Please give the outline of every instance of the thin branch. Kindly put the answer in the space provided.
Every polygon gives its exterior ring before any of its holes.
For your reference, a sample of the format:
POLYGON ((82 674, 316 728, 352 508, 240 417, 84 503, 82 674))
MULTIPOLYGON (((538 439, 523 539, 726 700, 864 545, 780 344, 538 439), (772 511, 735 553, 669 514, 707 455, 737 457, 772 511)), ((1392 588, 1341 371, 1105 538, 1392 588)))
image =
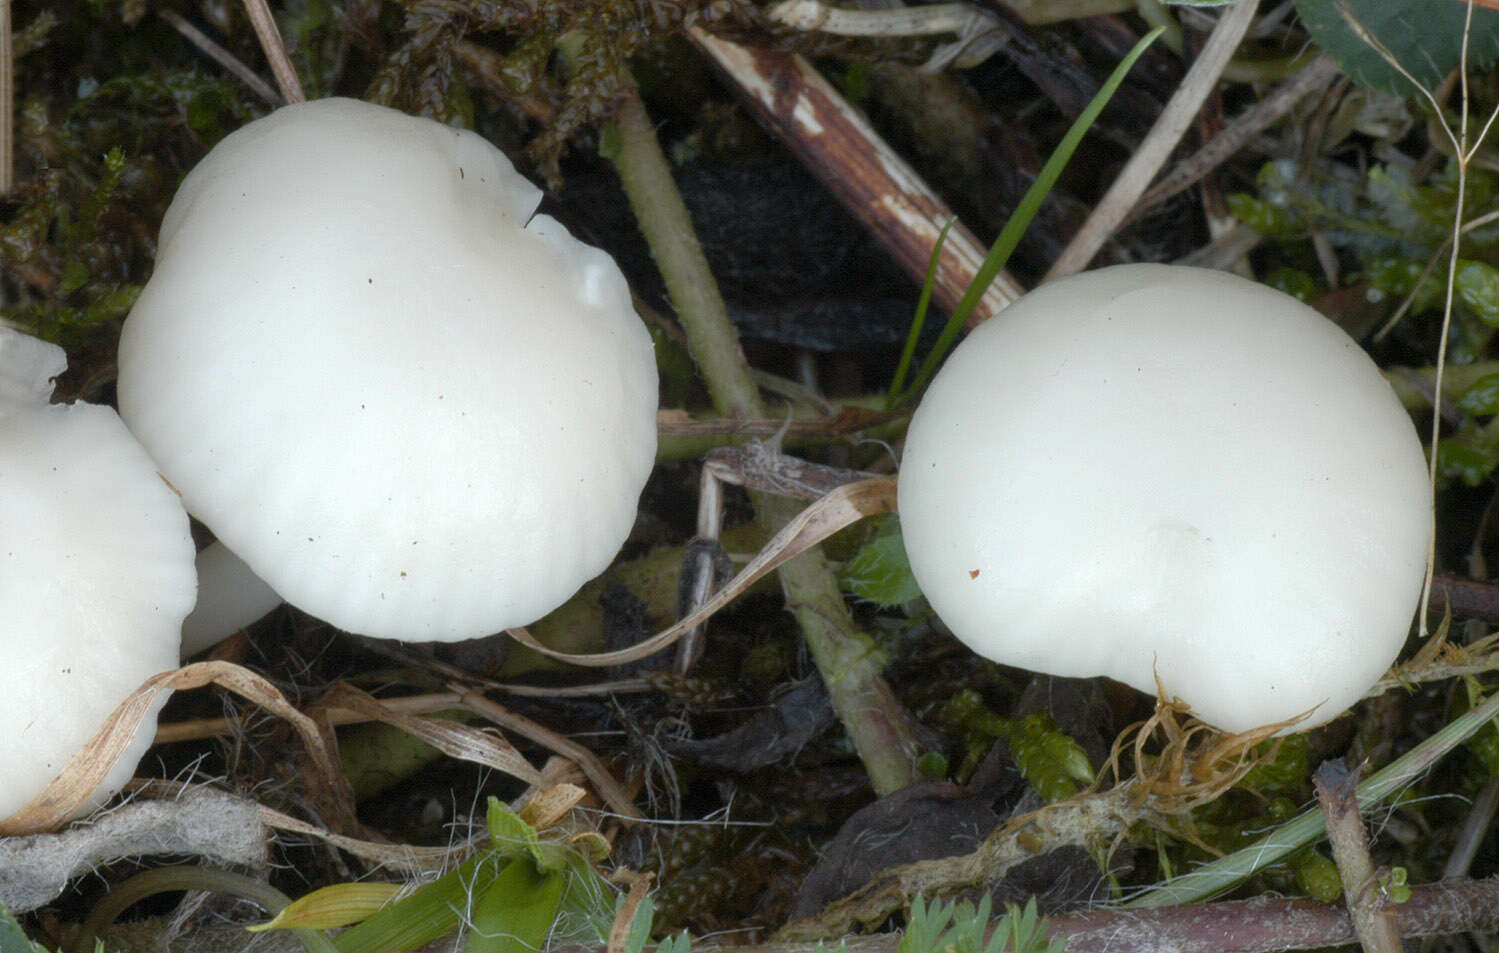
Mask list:
POLYGON ((160 8, 158 15, 210 58, 236 77, 261 98, 274 106, 282 105, 284 101, 280 95, 256 73, 226 49, 217 43, 173 10, 160 8))
MULTIPOLYGON (((739 90, 764 125, 786 142, 815 176, 857 217, 916 282, 922 281, 942 229, 955 216, 930 187, 878 135, 864 118, 802 56, 739 46, 693 26, 687 36, 714 61, 739 90)), ((956 224, 942 244, 933 296, 949 311, 959 302, 987 253, 966 228, 956 224)), ((1022 287, 1007 273, 999 274, 972 315, 975 324, 996 314, 1023 293, 1022 287)))
POLYGON ((266 0, 244 0, 244 7, 285 102, 294 103, 306 101, 306 96, 294 69, 284 43, 266 0))
MULTIPOLYGON (((679 318, 719 413, 750 418, 767 416, 740 347, 650 121, 633 86, 627 84, 614 119, 620 145, 613 159, 636 217, 662 271, 679 318)), ((916 724, 881 676, 879 662, 852 618, 831 566, 815 546, 779 568, 780 584, 836 710, 878 794, 891 793, 915 779, 916 724)), ((763 494, 752 495, 758 520, 766 529, 775 531, 795 522, 804 507, 800 502, 763 494)))
MULTIPOLYGON (((1051 916, 1047 922, 1050 938, 1065 941, 1067 953, 1271 953, 1275 951, 1340 947, 1356 941, 1349 915, 1343 905, 1262 896, 1247 900, 1175 906, 1141 910, 1109 908, 1051 916)), ((1396 927, 1403 937, 1414 938, 1499 929, 1499 882, 1464 880, 1412 887, 1410 899, 1393 909, 1396 927)), ((901 935, 885 933, 842 938, 847 953, 896 953, 901 935)), ((733 946, 733 953, 817 953, 818 944, 799 942, 733 946)), ((600 953, 598 948, 560 947, 553 953, 600 953)), ((715 947, 694 943, 694 949, 707 953, 715 947)))
POLYGON ((1358 775, 1339 761, 1327 761, 1320 765, 1313 778, 1316 794, 1326 821, 1330 845, 1343 887, 1344 898, 1354 930, 1365 953, 1401 953, 1401 938, 1393 917, 1393 911, 1383 900, 1369 852, 1367 835, 1359 809, 1356 794, 1358 775))
POLYGON ((1285 115, 1305 96, 1319 89, 1339 73, 1340 68, 1332 58, 1323 55, 1302 68, 1293 78, 1283 83, 1238 116, 1225 128, 1189 158, 1181 162, 1143 195, 1131 213, 1136 215, 1192 186, 1224 162, 1256 136, 1285 115))

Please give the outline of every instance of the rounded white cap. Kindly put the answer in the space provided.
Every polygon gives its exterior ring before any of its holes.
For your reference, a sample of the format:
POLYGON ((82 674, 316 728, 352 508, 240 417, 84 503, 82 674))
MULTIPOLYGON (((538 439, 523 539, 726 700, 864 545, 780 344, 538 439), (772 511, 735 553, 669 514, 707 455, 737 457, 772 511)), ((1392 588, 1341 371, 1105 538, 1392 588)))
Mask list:
MULTIPOLYGON (((194 603, 193 547, 183 506, 112 409, 88 404, 50 405, 51 379, 66 367, 62 349, 0 326, 0 632, 0 674, 0 818, 15 812, 37 795, 104 724, 113 709, 150 676, 177 667, 180 624, 194 603)), ((147 722, 93 797, 96 803, 124 786, 154 735, 154 717, 147 722)))
POLYGON ((534 621, 607 566, 633 525, 638 496, 654 462, 657 382, 652 348, 618 267, 602 252, 575 241, 554 219, 532 214, 541 194, 489 143, 475 134, 366 103, 334 98, 286 107, 226 137, 185 180, 163 223, 157 268, 125 325, 120 350, 119 396, 122 414, 198 518, 288 602, 345 630, 372 636, 424 641, 468 639, 534 621))
POLYGON ((1042 286, 972 333, 937 376, 912 422, 900 475, 899 506, 910 565, 930 603, 955 634, 981 655, 1009 665, 1066 676, 1107 675, 1154 695, 1157 683, 1219 729, 1238 732, 1315 711, 1295 731, 1327 721, 1359 699, 1395 659, 1407 636, 1423 578, 1432 522, 1425 458, 1414 426, 1371 359, 1333 323, 1289 296, 1226 273, 1159 264, 1105 268, 1042 286))

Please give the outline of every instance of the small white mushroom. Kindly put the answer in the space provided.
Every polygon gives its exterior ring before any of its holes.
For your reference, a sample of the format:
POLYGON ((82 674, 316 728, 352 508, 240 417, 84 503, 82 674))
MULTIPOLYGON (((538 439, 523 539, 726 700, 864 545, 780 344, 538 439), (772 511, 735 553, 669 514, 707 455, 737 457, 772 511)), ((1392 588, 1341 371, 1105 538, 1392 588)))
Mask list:
MULTIPOLYGON (((102 726, 113 709, 150 676, 177 667, 180 625, 194 602, 193 548, 184 507, 112 409, 84 403, 49 405, 53 379, 66 368, 62 349, 0 326, 0 633, 0 818, 13 813, 35 797, 102 726)), ((93 796, 97 803, 127 782, 154 734, 154 715, 93 796)))
POLYGON ((220 542, 215 542, 198 552, 195 565, 198 582, 198 601, 183 623, 181 653, 186 658, 205 650, 233 633, 249 626, 268 614, 283 602, 281 596, 251 570, 239 557, 220 542))
POLYGON ((1068 676, 1107 675, 1154 695, 1157 684, 1218 728, 1237 732, 1314 712, 1297 730, 1327 721, 1358 700, 1394 660, 1406 639, 1421 585, 1432 526, 1424 453, 1411 421, 1369 357, 1335 325, 1291 297, 1229 274, 1181 267, 1130 264, 1044 284, 969 336, 939 373, 912 421, 900 476, 899 507, 912 570, 937 613, 975 652, 1005 664, 1068 676))
POLYGON ((120 411, 197 517, 288 602, 343 629, 365 635, 423 641, 468 639, 534 621, 607 566, 633 525, 638 496, 654 462, 657 384, 652 347, 614 262, 535 210, 541 193, 481 136, 370 104, 335 99, 288 106, 227 136, 186 178, 162 223, 157 268, 125 325, 119 356, 120 411))

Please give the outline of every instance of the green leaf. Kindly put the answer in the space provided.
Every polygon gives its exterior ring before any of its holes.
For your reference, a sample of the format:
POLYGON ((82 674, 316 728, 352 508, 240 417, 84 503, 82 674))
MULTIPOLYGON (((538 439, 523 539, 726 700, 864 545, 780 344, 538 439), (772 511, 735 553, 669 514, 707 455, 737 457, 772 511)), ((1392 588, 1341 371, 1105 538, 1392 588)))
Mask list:
MULTIPOLYGON (((1467 739, 1463 744, 1476 759, 1490 778, 1499 778, 1499 727, 1494 721, 1490 721, 1467 739)), ((1470 677, 1463 680, 1465 691, 1457 695, 1455 703, 1460 712, 1466 713, 1483 700, 1481 690, 1475 680, 1470 677)))
POLYGON ((486 823, 491 837, 491 850, 502 856, 526 855, 541 869, 553 869, 559 865, 556 857, 548 857, 542 849, 537 832, 498 798, 491 796, 488 800, 486 823))
MULTIPOLYGON (((684 930, 674 936, 665 937, 657 946, 656 953, 691 953, 692 941, 689 934, 684 930)), ((840 949, 846 953, 846 946, 840 942, 840 949)), ((819 942, 819 949, 822 943, 819 942)))
POLYGON ((1440 305, 1443 293, 1442 283, 1432 280, 1429 274, 1419 287, 1425 269, 1421 263, 1408 258, 1398 257, 1383 257, 1374 260, 1369 264, 1365 274, 1370 288, 1397 299, 1402 299, 1413 291, 1419 289, 1413 301, 1411 311, 1417 314, 1430 310, 1440 305))
POLYGON ((844 587, 854 595, 885 607, 900 606, 912 601, 922 594, 912 573, 905 550, 898 520, 892 517, 886 517, 881 520, 874 539, 862 546, 843 567, 841 574, 844 587))
POLYGON ((1277 740, 1265 742, 1257 749, 1256 754, 1265 752, 1275 745, 1280 745, 1273 759, 1256 763, 1239 782, 1239 786, 1267 797, 1279 795, 1299 795, 1306 789, 1310 775, 1310 747, 1305 733, 1291 735, 1277 740))
POLYGON ((45 947, 34 943, 29 939, 7 908, 0 904, 0 953, 47 953, 45 947))
POLYGON ((1480 378, 1464 391, 1457 401, 1459 407, 1470 414, 1481 416, 1486 416, 1499 413, 1499 374, 1490 374, 1480 378))
POLYGON ((1290 295, 1303 302, 1310 302, 1316 295, 1318 290, 1317 283, 1309 273, 1302 269, 1283 266, 1272 269, 1263 279, 1264 284, 1290 295))
POLYGON ((1295 235, 1300 231, 1300 224, 1287 210, 1247 193, 1230 193, 1227 198, 1229 208, 1234 217, 1263 235, 1271 237, 1287 237, 1295 235))
POLYGON ((590 860, 577 850, 570 847, 560 852, 566 865, 566 888, 560 906, 562 917, 554 937, 559 941, 574 945, 601 945, 606 943, 612 927, 617 891, 605 879, 590 860))
MULTIPOLYGON (((640 902, 631 921, 622 953, 642 953, 646 944, 650 940, 654 919, 654 901, 652 896, 647 895, 640 902)), ((627 898, 623 894, 617 899, 616 912, 621 909, 627 898)))
POLYGON ((919 894, 910 905, 907 928, 898 943, 897 953, 933 953, 940 948, 938 944, 954 913, 954 907, 939 900, 934 902, 929 908, 919 894))
POLYGON ((326 929, 345 926, 365 920, 390 903, 404 888, 400 884, 369 882, 365 883, 339 883, 310 892, 285 907, 270 921, 245 927, 250 933, 276 929, 326 929))
POLYGON ((524 860, 504 860, 487 850, 466 861, 436 880, 339 935, 333 942, 338 953, 405 953, 419 948, 455 930, 465 918, 473 899, 488 890, 504 871, 517 864, 529 868, 529 863, 524 860))
POLYGON ((1408 902, 1411 896, 1411 891, 1408 885, 1408 872, 1405 867, 1396 866, 1378 878, 1382 890, 1390 902, 1397 904, 1402 904, 1408 902))
POLYGON ((1438 471, 1445 479, 1457 479, 1467 486, 1476 487, 1483 483, 1493 471, 1497 463, 1495 449, 1487 445, 1475 434, 1461 432, 1440 442, 1438 453, 1438 471))
POLYGON ((1031 898, 1023 910, 1010 904, 1005 915, 996 922, 990 935, 991 897, 986 893, 977 906, 967 901, 951 903, 936 900, 928 907, 919 895, 910 906, 907 929, 898 945, 898 953, 1063 953, 1063 941, 1049 939, 1047 922, 1038 915, 1035 899, 1031 898))
POLYGON ((1070 736, 1060 730, 1049 716, 1039 711, 1019 718, 1005 720, 1006 731, 1002 734, 1023 777, 1049 802, 1063 800, 1078 793, 1081 788, 1096 780, 1092 765, 1082 747, 1070 736))
MULTIPOLYGON (((1345 5, 1352 18, 1385 48, 1423 86, 1431 90, 1460 63, 1468 5, 1450 0, 1295 0, 1304 25, 1317 43, 1336 59, 1346 74, 1362 85, 1405 97, 1416 92, 1394 67, 1390 66, 1344 17, 1338 8, 1345 5)), ((1479 8, 1474 10, 1468 54, 1468 67, 1478 72, 1499 59, 1499 12, 1479 8)))
POLYGON ((511 862, 489 888, 479 895, 474 906, 466 953, 534 953, 541 950, 555 922, 566 883, 566 876, 561 870, 541 871, 522 858, 511 862))
POLYGON ((1473 261, 1460 261, 1456 274, 1455 286, 1459 297, 1476 315, 1479 319, 1490 325, 1499 326, 1499 270, 1483 262, 1473 261))
POLYGON ((1308 849, 1297 854, 1290 862, 1297 884, 1309 898, 1324 903, 1333 903, 1342 897, 1342 884, 1336 865, 1327 857, 1315 849, 1308 849))

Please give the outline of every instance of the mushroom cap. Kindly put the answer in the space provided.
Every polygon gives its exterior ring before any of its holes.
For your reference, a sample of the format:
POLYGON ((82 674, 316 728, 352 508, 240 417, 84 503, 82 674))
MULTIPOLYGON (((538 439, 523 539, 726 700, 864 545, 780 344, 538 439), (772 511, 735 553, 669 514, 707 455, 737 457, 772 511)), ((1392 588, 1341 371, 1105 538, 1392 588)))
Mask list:
POLYGON ((120 411, 197 517, 288 602, 343 629, 372 636, 424 641, 474 638, 535 620, 605 568, 633 526, 638 496, 654 462, 657 385, 652 343, 633 310, 626 282, 608 255, 576 241, 552 218, 532 214, 541 195, 492 144, 472 133, 360 101, 333 99, 288 106, 227 136, 185 179, 163 222, 157 268, 125 324, 119 355, 120 411))
POLYGON ((197 553, 195 564, 198 587, 197 603, 183 622, 180 652, 184 659, 203 651, 238 631, 253 624, 270 613, 285 600, 249 569, 239 557, 220 542, 216 541, 197 553))
MULTIPOLYGON (((84 403, 50 405, 51 381, 67 364, 61 348, 0 327, 0 595, 0 675, 0 818, 15 812, 36 796, 102 726, 114 708, 150 676, 177 667, 180 625, 195 601, 193 546, 183 505, 112 409, 84 403)), ((154 717, 149 719, 92 798, 96 803, 124 786, 154 735, 154 717)))
POLYGON ((1154 695, 1157 685, 1221 730, 1240 731, 1314 712, 1295 731, 1327 721, 1358 700, 1392 663, 1405 642, 1422 583, 1433 522, 1424 453, 1410 419, 1369 357, 1333 323, 1289 296, 1226 273, 1174 266, 1126 264, 1045 284, 972 333, 937 375, 911 423, 899 480, 901 521, 912 570, 935 611, 978 654, 1009 665, 1065 676, 1107 675, 1154 695))

